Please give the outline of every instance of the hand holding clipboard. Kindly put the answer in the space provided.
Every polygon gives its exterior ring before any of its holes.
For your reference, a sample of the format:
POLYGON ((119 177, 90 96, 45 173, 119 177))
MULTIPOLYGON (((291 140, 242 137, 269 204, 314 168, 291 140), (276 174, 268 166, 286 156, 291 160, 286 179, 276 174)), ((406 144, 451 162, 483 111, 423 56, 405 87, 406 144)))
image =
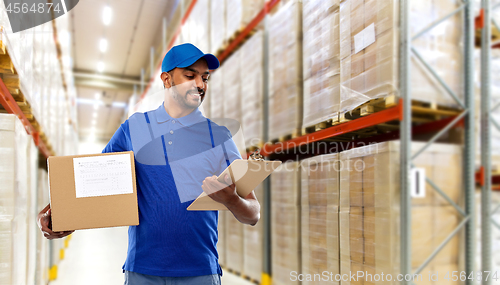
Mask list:
MULTIPOLYGON (((218 181, 224 183, 224 178, 227 173, 236 186, 237 194, 241 197, 246 197, 266 178, 281 164, 281 161, 266 161, 262 159, 251 159, 247 160, 239 159, 235 159, 217 178, 218 181)), ((193 211, 227 210, 227 207, 220 203, 213 200, 204 192, 186 209, 193 211)), ((251 156, 251 158, 255 158, 255 156, 251 156)))

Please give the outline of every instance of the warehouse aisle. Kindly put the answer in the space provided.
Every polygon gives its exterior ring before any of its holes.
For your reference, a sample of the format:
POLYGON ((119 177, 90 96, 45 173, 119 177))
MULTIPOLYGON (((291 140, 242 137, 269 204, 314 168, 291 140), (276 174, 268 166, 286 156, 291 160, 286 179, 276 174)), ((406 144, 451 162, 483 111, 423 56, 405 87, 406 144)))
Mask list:
MULTIPOLYGON (((58 269, 58 278, 54 281, 50 282, 50 285, 86 285, 90 284, 97 285, 106 285, 123 284, 123 274, 121 268, 126 257, 127 245, 127 227, 86 230, 78 231, 74 233, 65 252, 65 259, 60 262, 58 269)), ((254 284, 225 271, 222 280, 222 284, 241 285, 249 285, 254 284)))
POLYGON ((127 227, 118 227, 114 228, 98 229, 77 231, 73 234, 65 253, 65 259, 60 262, 58 269, 58 278, 49 284, 53 285, 65 285, 69 284, 76 285, 93 284, 98 285, 103 284, 123 284, 123 274, 121 268, 126 257, 127 243, 127 227))

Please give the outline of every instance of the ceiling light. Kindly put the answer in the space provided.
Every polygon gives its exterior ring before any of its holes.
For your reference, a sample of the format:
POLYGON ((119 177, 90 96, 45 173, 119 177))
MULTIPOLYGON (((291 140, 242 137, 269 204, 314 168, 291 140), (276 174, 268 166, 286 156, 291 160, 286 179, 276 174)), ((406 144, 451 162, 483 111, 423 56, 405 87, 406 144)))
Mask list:
POLYGON ((97 116, 97 112, 94 112, 93 115, 94 120, 97 116))
POLYGON ((100 93, 96 93, 95 95, 95 99, 98 100, 99 100, 100 96, 100 93))
POLYGON ((96 102, 94 105, 94 110, 97 110, 98 109, 98 105, 96 102))
POLYGON ((127 104, 124 102, 113 102, 112 105, 114 107, 121 108, 125 108, 127 104))
POLYGON ((71 67, 71 58, 67 55, 66 55, 62 57, 63 65, 63 66, 67 67, 71 67))
POLYGON ((106 52, 108 46, 108 42, 107 39, 103 38, 102 38, 99 43, 99 48, 102 53, 106 52))
POLYGON ((70 33, 68 31, 64 30, 62 30, 59 34, 59 39, 62 45, 67 46, 69 46, 70 40, 70 33))
POLYGON ((103 22, 106 26, 110 24, 112 16, 112 11, 110 7, 109 6, 105 6, 103 12, 103 22))
POLYGON ((97 65, 97 68, 98 72, 102 73, 104 70, 104 63, 101 61, 99 61, 97 65))

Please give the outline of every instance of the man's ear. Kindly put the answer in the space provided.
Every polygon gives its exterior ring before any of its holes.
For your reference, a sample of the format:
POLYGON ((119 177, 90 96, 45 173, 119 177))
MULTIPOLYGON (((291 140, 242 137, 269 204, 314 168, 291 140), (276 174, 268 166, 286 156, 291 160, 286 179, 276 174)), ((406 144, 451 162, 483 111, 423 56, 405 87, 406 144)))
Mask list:
POLYGON ((167 72, 162 72, 160 76, 162 81, 165 88, 171 88, 171 80, 172 82, 171 74, 167 72))

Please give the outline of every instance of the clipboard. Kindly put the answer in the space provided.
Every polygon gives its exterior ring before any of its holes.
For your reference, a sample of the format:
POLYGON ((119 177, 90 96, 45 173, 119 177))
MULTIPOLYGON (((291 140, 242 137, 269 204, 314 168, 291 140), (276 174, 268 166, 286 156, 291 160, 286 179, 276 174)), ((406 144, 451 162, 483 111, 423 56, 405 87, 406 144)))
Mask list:
MULTIPOLYGON (((235 159, 216 179, 224 184, 224 176, 228 173, 236 187, 237 194, 241 197, 245 197, 249 194, 283 162, 279 161, 252 160, 235 159)), ((220 203, 215 201, 204 192, 194 200, 194 201, 186 210, 194 211, 228 210, 227 207, 220 203)))

